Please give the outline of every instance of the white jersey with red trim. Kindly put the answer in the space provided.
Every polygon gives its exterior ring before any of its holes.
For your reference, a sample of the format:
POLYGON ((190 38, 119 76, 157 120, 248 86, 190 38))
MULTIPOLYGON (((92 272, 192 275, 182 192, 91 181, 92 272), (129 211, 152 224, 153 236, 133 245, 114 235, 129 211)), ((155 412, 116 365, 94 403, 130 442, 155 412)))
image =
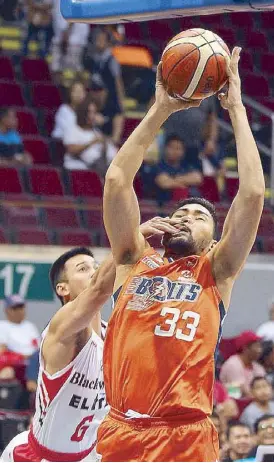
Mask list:
MULTIPOLYGON (((87 343, 71 363, 57 373, 50 375, 45 371, 40 348, 40 366, 36 399, 36 411, 33 419, 32 432, 39 444, 52 451, 70 453, 79 453, 95 447, 98 427, 108 411, 103 378, 103 340, 94 331, 87 343)), ((106 330, 106 324, 102 322, 102 332, 103 338, 106 330)))

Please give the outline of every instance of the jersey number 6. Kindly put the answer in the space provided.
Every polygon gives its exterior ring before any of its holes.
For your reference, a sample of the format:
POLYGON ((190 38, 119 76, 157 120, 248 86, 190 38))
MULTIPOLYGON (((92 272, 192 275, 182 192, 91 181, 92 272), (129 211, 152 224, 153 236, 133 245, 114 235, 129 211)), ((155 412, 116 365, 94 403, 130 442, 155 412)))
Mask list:
POLYGON ((177 339, 186 341, 190 342, 193 341, 200 320, 200 316, 198 313, 191 311, 185 311, 180 319, 186 320, 190 319, 190 322, 186 324, 187 333, 183 333, 183 329, 176 329, 177 323, 180 317, 181 313, 179 309, 175 307, 163 307, 161 311, 160 315, 164 317, 167 315, 172 315, 172 318, 166 318, 162 325, 156 325, 154 332, 155 335, 165 337, 171 337, 175 336, 177 339), (170 329, 164 329, 166 324, 170 329))

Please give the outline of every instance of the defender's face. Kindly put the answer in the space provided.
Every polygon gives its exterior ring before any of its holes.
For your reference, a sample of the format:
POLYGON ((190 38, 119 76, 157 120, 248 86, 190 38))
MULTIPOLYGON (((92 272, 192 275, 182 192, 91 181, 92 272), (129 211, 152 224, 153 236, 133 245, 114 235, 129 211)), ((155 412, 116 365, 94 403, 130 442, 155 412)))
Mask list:
POLYGON ((169 250, 181 255, 199 254, 208 247, 213 238, 214 232, 214 224, 212 216, 206 208, 198 204, 188 204, 177 210, 172 217, 173 223, 178 230, 178 233, 171 235, 165 233, 163 243, 167 252, 169 250))
POLYGON ((88 287, 97 267, 94 258, 90 256, 86 255, 77 255, 68 260, 65 265, 65 271, 66 277, 69 293, 70 300, 74 299, 88 287))

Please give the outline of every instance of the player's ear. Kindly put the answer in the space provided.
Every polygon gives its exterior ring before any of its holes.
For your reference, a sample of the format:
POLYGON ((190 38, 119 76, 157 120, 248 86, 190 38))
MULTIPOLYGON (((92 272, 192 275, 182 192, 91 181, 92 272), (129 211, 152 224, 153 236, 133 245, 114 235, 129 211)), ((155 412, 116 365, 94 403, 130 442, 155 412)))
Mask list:
POLYGON ((56 291, 58 295, 59 296, 63 298, 69 295, 69 291, 67 283, 61 282, 63 283, 58 283, 56 286, 56 291))

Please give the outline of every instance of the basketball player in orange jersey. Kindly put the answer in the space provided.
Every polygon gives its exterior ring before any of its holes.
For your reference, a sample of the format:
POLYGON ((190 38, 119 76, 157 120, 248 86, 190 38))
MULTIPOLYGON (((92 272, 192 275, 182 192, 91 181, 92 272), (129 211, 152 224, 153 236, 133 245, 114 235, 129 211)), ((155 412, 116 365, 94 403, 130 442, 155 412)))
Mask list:
POLYGON ((215 242, 216 220, 213 205, 206 200, 194 198, 186 199, 170 217, 177 232, 167 233, 163 237, 164 253, 163 257, 150 247, 139 231, 140 213, 133 187, 133 180, 142 163, 144 155, 164 121, 175 111, 189 108, 192 104, 172 99, 167 95, 161 80, 161 69, 159 66, 156 87, 156 102, 120 150, 107 171, 104 194, 104 219, 116 265, 116 305, 109 322, 104 351, 104 376, 107 398, 111 410, 99 428, 97 450, 103 461, 216 461, 218 457, 218 435, 209 418, 212 412, 212 397, 214 377, 214 354, 220 337, 222 322, 229 304, 233 285, 241 270, 254 242, 263 207, 265 187, 261 162, 241 98, 241 86, 238 68, 240 49, 235 48, 227 68, 229 83, 228 92, 219 96, 222 107, 228 110, 236 139, 240 187, 228 213, 220 241, 215 242))

